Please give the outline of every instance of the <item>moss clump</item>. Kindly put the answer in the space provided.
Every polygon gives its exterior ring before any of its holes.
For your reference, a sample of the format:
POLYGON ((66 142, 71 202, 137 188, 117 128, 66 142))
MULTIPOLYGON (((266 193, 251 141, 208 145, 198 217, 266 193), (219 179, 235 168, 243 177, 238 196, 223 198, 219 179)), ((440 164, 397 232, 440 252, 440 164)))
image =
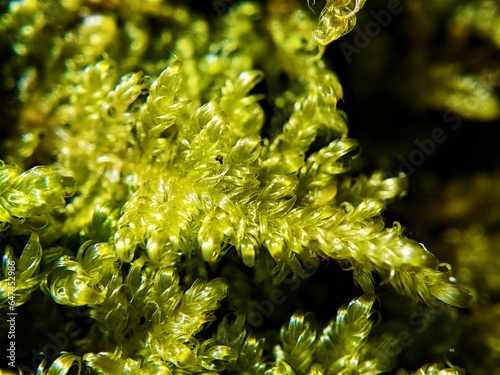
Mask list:
MULTIPOLYGON (((380 169, 367 173, 354 164, 360 154, 359 142, 349 136, 346 115, 338 106, 343 97, 342 85, 328 63, 327 45, 353 30, 365 1, 328 1, 315 9, 290 1, 268 2, 213 3, 212 11, 198 12, 195 5, 160 1, 30 0, 9 2, 0 19, 4 105, 0 198, 0 227, 4 249, 0 301, 3 312, 19 311, 18 324, 34 321, 35 340, 16 335, 17 356, 3 367, 45 373, 159 374, 216 373, 253 374, 385 374, 407 364, 397 362, 401 350, 412 343, 425 348, 424 335, 401 331, 401 323, 416 310, 428 306, 418 317, 428 324, 436 314, 448 335, 426 355, 416 355, 419 374, 462 374, 464 370, 438 356, 457 346, 451 331, 457 326, 464 335, 479 321, 463 325, 460 309, 470 306, 483 281, 463 275, 471 290, 458 284, 448 263, 442 263, 424 245, 407 237, 400 222, 390 223, 381 216, 389 204, 406 194, 408 179, 403 173, 389 177, 380 169), (324 322, 308 311, 280 309, 288 300, 307 308, 309 298, 325 298, 339 297, 338 309, 321 313, 329 317, 324 322), (336 282, 317 291, 312 282, 320 270, 328 281, 342 270, 350 271, 358 294, 347 296, 347 286, 336 282), (283 292, 283 284, 289 285, 309 297, 283 292), (60 328, 50 322, 49 313, 61 322, 60 328), (265 317, 280 324, 265 324, 265 317)), ((495 98, 490 92, 488 108, 464 110, 463 115, 487 120, 495 116, 495 98)), ((441 106, 447 94, 437 90, 431 104, 441 106)), ((479 340, 495 354, 490 335, 485 332, 479 340)), ((494 322, 495 307, 490 303, 483 309, 494 322)), ((479 27, 472 15, 463 27, 479 27)), ((476 12, 476 7, 464 4, 460 12, 476 12)), ((450 85, 446 90, 463 89, 459 83, 450 85)), ((493 360, 478 367, 496 368, 493 360)))

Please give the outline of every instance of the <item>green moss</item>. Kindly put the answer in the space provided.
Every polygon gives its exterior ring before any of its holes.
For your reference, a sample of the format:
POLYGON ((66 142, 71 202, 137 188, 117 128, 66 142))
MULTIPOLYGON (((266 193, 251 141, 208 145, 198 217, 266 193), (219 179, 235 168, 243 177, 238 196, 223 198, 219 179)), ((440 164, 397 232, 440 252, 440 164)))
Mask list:
MULTIPOLYGON (((342 86, 329 64, 326 46, 351 31, 365 1, 327 1, 318 19, 308 5, 285 1, 270 2, 265 6, 250 1, 228 6, 226 14, 200 14, 192 7, 159 1, 30 0, 11 2, 0 18, 1 49, 11 51, 1 66, 4 96, 14 104, 1 128, 11 127, 4 137, 0 175, 0 225, 4 249, 0 299, 1 312, 31 311, 27 306, 35 299, 47 311, 47 305, 60 305, 65 317, 60 326, 74 325, 63 346, 58 340, 54 354, 41 343, 33 343, 46 359, 38 366, 41 373, 157 374, 218 373, 251 374, 378 374, 397 370, 399 353, 407 346, 396 326, 409 317, 396 316, 427 305, 424 322, 442 305, 483 308, 494 326, 495 304, 476 302, 482 282, 466 275, 466 265, 455 261, 470 291, 452 276, 450 263, 442 263, 420 243, 407 237, 400 222, 388 223, 382 216, 388 205, 405 195, 409 179, 402 173, 390 178, 381 170, 361 174, 355 164, 360 154, 360 143, 349 136, 346 113, 337 107, 343 96, 342 86), (344 298, 338 311, 329 311, 330 322, 321 322, 310 312, 276 317, 282 327, 255 331, 250 319, 257 304, 268 316, 289 297, 278 288, 287 282, 306 283, 330 259, 351 272, 360 296, 344 298), (88 318, 81 327, 75 311, 83 311, 88 318), (398 293, 386 300, 386 284, 398 293), (377 313, 388 334, 376 327, 377 313)), ((482 89, 475 84, 477 77, 460 77, 458 68, 446 64, 430 69, 427 78, 440 85, 422 106, 448 107, 469 118, 487 120, 497 117, 498 100, 488 82, 482 89), (461 106, 480 93, 482 106, 461 106)), ((487 3, 462 5, 456 14, 468 13, 465 21, 453 20, 488 37, 494 27, 477 23, 487 3)), ((458 310, 448 308, 444 326, 449 333, 458 325, 464 338, 477 321, 462 324, 458 310)), ((464 370, 446 361, 448 365, 425 364, 416 374, 462 374, 464 370)), ((444 361, 438 356, 458 343, 446 336, 427 359, 417 355, 418 364, 444 361)), ((32 351, 5 366, 33 366, 32 351)), ((481 338, 492 353, 499 353, 487 332, 481 338)), ((347 289, 346 285, 325 285, 326 294, 347 289)), ((18 348, 30 348, 29 339, 16 337, 18 348)), ((499 369, 493 360, 483 368, 499 369)), ((51 317, 36 316, 37 325, 51 317)), ((480 274, 480 261, 470 269, 480 274)), ((492 269, 484 279, 494 281, 492 269)), ((19 319, 35 319, 24 312, 19 319)), ((457 234, 449 242, 457 245, 457 234)), ((51 331, 47 337, 61 337, 51 331)))

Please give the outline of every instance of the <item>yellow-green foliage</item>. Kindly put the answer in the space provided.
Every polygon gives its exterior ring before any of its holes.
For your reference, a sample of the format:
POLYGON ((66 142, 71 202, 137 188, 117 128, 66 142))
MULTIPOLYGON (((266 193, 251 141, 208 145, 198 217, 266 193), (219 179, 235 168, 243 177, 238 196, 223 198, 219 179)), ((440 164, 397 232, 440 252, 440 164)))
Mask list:
MULTIPOLYGON (((396 368, 396 360, 387 361, 379 354, 398 341, 394 336, 370 335, 374 325, 376 285, 389 283, 400 295, 431 307, 442 302, 455 307, 468 307, 472 295, 452 277, 450 264, 441 263, 425 246, 405 236, 399 222, 386 224, 381 215, 389 202, 406 193, 406 176, 385 178, 383 171, 357 175, 350 173, 352 161, 361 152, 358 142, 348 136, 346 114, 336 107, 343 94, 338 78, 323 57, 326 45, 350 31, 365 1, 327 1, 318 19, 306 4, 283 1, 271 2, 266 6, 244 1, 230 8, 224 16, 205 19, 184 5, 174 5, 158 0, 69 1, 27 0, 11 2, 0 19, 0 34, 8 37, 2 48, 11 51, 2 66, 6 89, 16 91, 15 124, 1 123, 10 132, 3 141, 0 181, 0 230, 7 236, 3 265, 16 261, 16 307, 27 304, 38 289, 45 293, 45 300, 70 308, 88 307, 91 320, 89 331, 74 343, 74 349, 40 365, 40 373, 65 374, 73 367, 84 373, 141 374, 233 373, 238 374, 380 374, 396 368), (227 309, 216 311, 229 294, 250 297, 252 290, 282 282, 291 270, 295 278, 307 278, 322 260, 332 260, 354 273, 354 282, 365 293, 330 314, 333 320, 321 328, 309 313, 298 312, 283 319, 280 334, 251 333, 245 325, 245 313, 234 298, 227 298, 227 309), (246 286, 240 263, 255 270, 255 283, 246 286), (18 257, 11 247, 29 235, 29 241, 18 257), (281 123, 280 131, 263 137, 270 124, 281 123), (263 99, 275 110, 269 119, 262 105, 263 99)), ((461 374, 463 370, 429 363, 415 374, 461 374)), ((0 305, 7 308, 8 282, 0 281, 0 305)), ((479 27, 471 15, 469 24, 479 27)), ((449 74, 448 68, 435 74, 449 74)))

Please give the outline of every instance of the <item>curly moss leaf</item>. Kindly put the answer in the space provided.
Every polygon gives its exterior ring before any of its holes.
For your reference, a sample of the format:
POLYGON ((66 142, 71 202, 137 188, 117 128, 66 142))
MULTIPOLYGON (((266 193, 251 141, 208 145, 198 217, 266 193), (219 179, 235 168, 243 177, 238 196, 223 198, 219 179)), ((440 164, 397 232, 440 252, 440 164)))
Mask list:
POLYGON ((34 167, 29 170, 23 172, 16 166, 5 165, 4 161, 0 161, 0 180, 2 183, 0 190, 0 229, 5 230, 10 223, 15 226, 20 224, 25 220, 31 217, 47 214, 51 214, 54 210, 61 208, 65 205, 65 198, 73 194, 75 182, 72 178, 63 177, 50 167, 40 166, 34 167))
POLYGON ((16 276, 22 278, 31 278, 34 274, 38 272, 40 262, 42 258, 42 249, 40 244, 38 235, 33 232, 21 255, 18 263, 17 264, 18 272, 16 276))
POLYGON ((170 318, 170 322, 166 325, 166 329, 177 334, 188 334, 193 335, 200 331, 203 324, 215 320, 215 316, 211 315, 211 311, 216 310, 219 306, 219 301, 226 297, 227 291, 227 286, 223 279, 219 278, 206 283, 198 280, 188 289, 183 297, 182 302, 174 315, 170 318))
POLYGON ((226 364, 226 369, 234 371, 247 371, 251 373, 263 374, 265 366, 263 356, 265 342, 265 338, 257 338, 249 335, 245 328, 245 317, 239 313, 234 316, 230 315, 225 316, 219 324, 217 328, 217 332, 215 336, 216 340, 224 344, 237 350, 238 354, 237 360, 233 363, 226 364))
POLYGON ((121 358, 117 355, 112 353, 101 353, 96 354, 92 353, 88 353, 83 356, 83 360, 88 367, 96 371, 100 374, 118 374, 135 373, 141 370, 138 362, 131 359, 126 360, 121 358))
POLYGON ((372 307, 375 300, 374 296, 366 294, 351 301, 347 306, 343 305, 338 311, 337 317, 327 325, 319 339, 316 350, 319 361, 326 369, 326 373, 339 374, 357 373, 362 374, 379 374, 388 370, 385 363, 381 362, 379 351, 373 349, 367 339, 374 323, 372 319, 373 312, 372 307))
MULTIPOLYGON (((43 370, 42 374, 51 375, 61 375, 66 374, 70 372, 71 368, 76 365, 78 369, 77 375, 81 374, 82 366, 81 359, 79 356, 68 353, 62 352, 63 354, 54 360, 54 361, 51 365, 48 370, 43 370)), ((38 369, 43 368, 43 362, 38 369)))
POLYGON ((351 31, 354 27, 356 20, 355 14, 364 6, 365 0, 345 0, 339 1, 329 0, 326 3, 324 8, 321 13, 319 21, 319 29, 313 32, 313 36, 318 43, 325 45, 337 39, 351 31))
POLYGON ((40 274, 40 263, 42 259, 43 252, 39 240, 39 236, 33 232, 24 248, 19 260, 18 261, 11 246, 7 245, 4 256, 2 258, 2 272, 4 279, 0 280, 0 306, 7 305, 8 294, 15 292, 15 307, 20 306, 27 302, 31 298, 30 294, 36 290, 45 274, 40 274), (15 281, 14 291, 10 286, 8 282, 13 280, 7 277, 9 270, 8 268, 14 266, 15 281))
POLYGON ((263 71, 254 70, 242 72, 235 81, 228 80, 225 85, 221 90, 221 109, 227 114, 227 119, 232 125, 231 130, 234 135, 239 138, 255 135, 259 132, 264 122, 264 112, 257 101, 263 99, 265 95, 249 95, 249 93, 257 84, 263 80, 264 76, 263 71))
POLYGON ((175 103, 174 100, 176 94, 180 87, 182 80, 181 68, 182 64, 179 60, 174 60, 160 75, 153 83, 150 88, 147 103, 143 117, 145 124, 148 128, 148 136, 153 137, 158 137, 164 131, 173 125, 178 117, 184 109, 188 101, 183 101, 175 103))
POLYGON ((228 346, 224 345, 220 345, 214 340, 209 339, 201 343, 199 350, 199 359, 201 367, 207 370, 216 371, 223 371, 226 367, 237 360, 239 354, 237 350, 228 346))
POLYGON ((296 373, 305 373, 311 366, 312 362, 314 359, 314 346, 316 339, 316 333, 308 321, 308 317, 300 313, 295 313, 291 318, 288 326, 283 326, 280 332, 281 342, 283 343, 282 352, 283 358, 278 358, 289 364, 291 368, 293 368, 296 373))
POLYGON ((106 295, 118 287, 119 279, 114 248, 107 244, 98 244, 90 246, 87 242, 80 248, 77 258, 66 256, 59 258, 54 268, 49 274, 42 284, 44 290, 51 295, 54 300, 60 304, 72 306, 95 305, 103 303, 106 299, 106 295))

